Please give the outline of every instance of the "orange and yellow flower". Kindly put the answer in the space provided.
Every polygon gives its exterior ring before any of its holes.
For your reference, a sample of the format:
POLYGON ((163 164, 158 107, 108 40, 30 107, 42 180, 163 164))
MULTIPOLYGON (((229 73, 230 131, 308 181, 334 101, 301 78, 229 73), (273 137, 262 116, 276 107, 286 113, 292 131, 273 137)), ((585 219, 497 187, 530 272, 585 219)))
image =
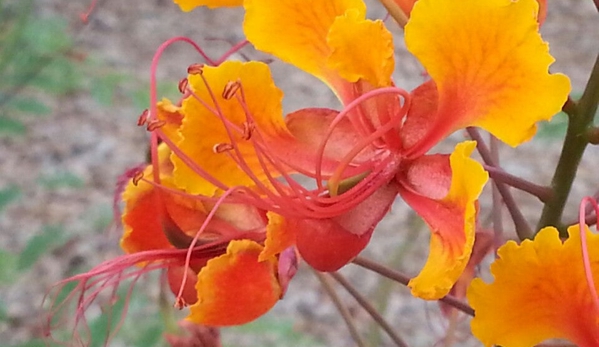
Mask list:
MULTIPOLYGON (((560 240, 558 232, 554 227, 548 227, 540 231, 533 241, 525 240, 519 245, 511 240, 498 250, 498 258, 490 267, 495 281, 487 285, 482 279, 474 279, 468 291, 468 300, 476 312, 471 324, 473 334, 487 346, 498 345, 509 347, 525 347, 532 346, 548 339, 557 338, 567 339, 581 347, 590 347, 599 345, 599 309, 596 289, 592 289, 588 284, 583 259, 581 236, 579 225, 568 228, 569 238, 565 241, 560 240)), ((591 272, 595 288, 599 287, 599 235, 591 233, 589 229, 585 227, 591 272)))
POLYGON ((469 158, 475 143, 459 144, 452 155, 425 155, 431 148, 454 131, 469 126, 480 126, 513 147, 533 137, 538 121, 547 120, 561 109, 570 89, 569 81, 565 75, 547 73, 553 60, 539 34, 537 21, 538 3, 534 0, 496 0, 484 1, 419 0, 412 9, 405 34, 407 47, 423 64, 432 78, 410 93, 395 87, 391 77, 395 64, 392 36, 382 22, 365 19, 366 8, 361 0, 315 1, 309 4, 295 0, 245 0, 244 30, 248 39, 257 49, 269 53, 317 77, 332 88, 344 106, 341 112, 328 109, 303 109, 282 117, 281 104, 282 92, 274 85, 266 65, 256 62, 244 63, 228 62, 216 67, 205 67, 201 74, 189 75, 189 92, 181 111, 185 116, 176 145, 181 151, 173 156, 175 185, 191 193, 209 195, 217 192, 198 190, 208 178, 220 181, 210 189, 225 191, 236 186, 251 187, 242 198, 248 203, 283 215, 287 226, 280 237, 290 244, 295 242, 302 257, 317 270, 332 271, 346 264, 366 246, 376 225, 386 215, 397 193, 424 218, 432 232, 429 259, 420 274, 409 283, 414 294, 425 299, 437 299, 447 294, 467 264, 474 240, 478 197, 488 175, 477 162, 469 158), (311 177, 318 189, 306 190, 290 176, 297 173, 311 177))

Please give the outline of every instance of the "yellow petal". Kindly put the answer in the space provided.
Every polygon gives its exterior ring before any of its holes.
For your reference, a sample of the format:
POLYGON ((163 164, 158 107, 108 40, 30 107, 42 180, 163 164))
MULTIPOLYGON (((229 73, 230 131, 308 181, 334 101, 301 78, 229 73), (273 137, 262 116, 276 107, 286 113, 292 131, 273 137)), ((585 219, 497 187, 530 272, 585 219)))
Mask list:
POLYGON ((374 21, 364 19, 363 14, 356 9, 346 11, 345 15, 337 17, 330 29, 327 39, 328 44, 332 51, 328 61, 328 66, 346 80, 350 82, 356 82, 361 79, 366 81, 375 87, 383 87, 392 85, 391 76, 394 70, 394 58, 393 37, 380 20, 374 21))
POLYGON ((466 0, 462 1, 446 0, 418 0, 413 8, 409 22, 405 29, 406 47, 419 59, 437 85, 439 95, 438 114, 433 130, 436 141, 457 129, 467 126, 480 126, 510 145, 515 146, 530 139, 536 132, 536 122, 543 120, 548 120, 561 109, 570 90, 569 78, 561 74, 548 74, 548 67, 555 59, 549 54, 548 46, 539 35, 537 21, 538 3, 534 0, 466 0))
POLYGON ((173 105, 171 101, 165 98, 161 101, 157 103, 157 108, 158 112, 157 117, 160 120, 165 122, 165 125, 161 127, 161 129, 167 137, 173 141, 177 141, 179 139, 178 130, 182 122, 183 116, 180 111, 180 107, 173 105))
MULTIPOLYGON (((180 129, 181 140, 178 144, 179 149, 210 175, 228 186, 251 186, 255 183, 229 154, 236 155, 236 151, 222 152, 215 152, 215 146, 236 144, 248 168, 254 172, 258 180, 266 180, 263 168, 259 161, 254 147, 251 141, 244 137, 242 130, 248 121, 244 108, 236 97, 226 99, 221 96, 228 82, 239 81, 243 90, 247 110, 253 118, 253 125, 263 138, 292 136, 287 131, 282 115, 281 102, 283 94, 273 83, 268 65, 258 62, 243 63, 230 61, 215 67, 204 67, 203 75, 216 100, 216 106, 212 100, 210 92, 199 75, 190 75, 188 81, 194 94, 183 101, 181 111, 184 115, 183 123, 180 129), (232 130, 230 138, 220 118, 201 104, 198 98, 209 105, 237 128, 232 130)), ((213 196, 218 189, 204 179, 190 167, 185 164, 177 155, 173 154, 172 160, 175 167, 174 176, 176 185, 190 193, 213 196)))
POLYGON ((345 82, 340 79, 337 73, 327 66, 327 61, 333 50, 328 46, 327 37, 330 27, 338 16, 342 16, 349 10, 356 11, 358 18, 364 18, 366 11, 364 3, 360 0, 339 0, 303 2, 294 0, 246 0, 244 4, 246 15, 244 23, 244 31, 248 40, 259 50, 272 54, 284 61, 290 63, 303 70, 321 79, 333 89, 340 89, 345 82))
POLYGON ((173 0, 175 4, 178 4, 182 11, 188 12, 199 6, 206 6, 210 8, 227 7, 241 6, 243 4, 243 0, 173 0))
POLYGON ((266 235, 265 246, 259 257, 260 261, 270 258, 282 252, 286 249, 294 245, 296 239, 295 230, 288 227, 285 218, 272 212, 267 212, 268 224, 266 228, 266 235))
POLYGON ((428 259, 419 275, 412 279, 409 284, 413 295, 428 300, 439 299, 447 294, 463 272, 471 255, 476 227, 477 200, 489 176, 479 163, 469 157, 475 146, 475 142, 470 141, 458 144, 449 158, 450 173, 443 163, 445 156, 427 156, 420 160, 431 161, 422 163, 420 168, 409 177, 410 189, 400 187, 400 194, 406 201, 425 221, 431 229, 430 249, 428 259))
POLYGON ((198 301, 190 307, 190 315, 186 318, 193 323, 215 326, 223 326, 243 324, 253 320, 264 314, 280 299, 281 289, 276 277, 276 257, 271 257, 263 261, 258 261, 259 256, 263 249, 258 243, 248 240, 236 240, 230 242, 226 254, 209 260, 207 264, 199 273, 196 288, 198 292, 198 301))
MULTIPOLYGON (((487 346, 496 344, 506 347, 529 347, 551 338, 561 338, 568 339, 580 347, 599 346, 599 313, 593 304, 592 295, 587 285, 583 264, 581 248, 581 241, 578 225, 568 228, 570 238, 562 243, 557 230, 552 227, 545 228, 538 233, 533 241, 525 240, 519 246, 511 240, 498 250, 499 258, 491 266, 491 271, 495 279, 493 283, 487 284, 480 279, 475 279, 468 290, 468 300, 476 312, 471 324, 473 334, 487 346)), ((595 282, 595 287, 599 286, 599 235, 591 233, 587 228, 586 232, 592 272, 595 282)))

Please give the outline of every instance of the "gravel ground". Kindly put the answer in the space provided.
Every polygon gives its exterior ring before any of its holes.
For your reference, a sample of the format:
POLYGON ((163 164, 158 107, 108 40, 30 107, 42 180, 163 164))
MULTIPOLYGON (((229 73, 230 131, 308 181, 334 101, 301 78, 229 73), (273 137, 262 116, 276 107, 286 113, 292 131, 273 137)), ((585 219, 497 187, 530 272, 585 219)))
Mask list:
MULTIPOLYGON (((29 238, 47 225, 63 225, 72 241, 46 256, 30 271, 9 287, 0 288, 0 298, 6 302, 10 322, 0 325, 0 345, 18 343, 40 334, 36 324, 41 297, 48 288, 76 266, 89 267, 119 253, 117 233, 106 233, 105 223, 112 200, 112 193, 117 177, 125 170, 143 161, 146 153, 145 131, 134 125, 141 110, 132 103, 125 88, 116 88, 111 107, 99 105, 86 90, 56 99, 47 100, 53 107, 52 116, 30 122, 26 136, 17 138, 0 138, 0 185, 17 184, 24 193, 19 201, 9 206, 0 219, 0 248, 7 250, 21 250, 29 238), (63 171, 71 172, 84 181, 80 188, 40 189, 38 182, 41 176, 63 171)), ((170 37, 181 35, 199 40, 210 56, 217 57, 243 37, 239 27, 243 13, 238 10, 198 10, 188 14, 182 13, 168 0, 102 0, 87 26, 81 26, 77 16, 87 8, 89 0, 37 0, 37 10, 44 15, 63 16, 69 23, 76 40, 76 50, 101 63, 102 69, 125 74, 141 90, 149 79, 150 62, 157 47, 170 37)), ((591 1, 563 0, 550 3, 549 16, 542 30, 557 61, 552 70, 564 72, 571 77, 575 91, 581 91, 599 48, 598 15, 591 1)), ((273 316, 291 318, 297 322, 296 329, 309 333, 331 346, 351 346, 344 326, 312 275, 304 268, 292 284, 287 297, 274 309, 273 316)), ((400 200, 393 211, 380 227, 365 254, 379 260, 406 242, 411 245, 404 253, 406 260, 395 262, 395 267, 414 275, 426 256, 427 232, 411 233, 406 230, 420 223, 409 222, 411 213, 400 200)), ((444 333, 445 322, 439 317, 436 305, 412 299, 404 288, 393 287, 394 294, 387 308, 387 316, 413 346, 433 345, 444 333)), ((517 149, 501 148, 501 154, 507 171, 542 184, 549 182, 560 148, 559 140, 536 140, 517 149)), ((284 108, 290 111, 306 106, 338 107, 333 95, 320 82, 282 63, 274 62, 272 67, 277 85, 286 92, 284 108)), ((168 50, 160 64, 157 77, 167 85, 184 76, 187 66, 200 58, 188 47, 178 43, 168 50)), ((599 180, 595 171, 599 150, 590 147, 582 164, 567 213, 572 217, 581 196, 599 191, 599 180)), ((405 51, 399 30, 395 30, 398 56, 396 83, 408 90, 422 81, 420 65, 405 51)), ((377 279, 349 265, 343 272, 366 293, 371 293, 377 285, 377 279)), ((522 194, 516 194, 523 203, 526 216, 533 224, 538 217, 540 203, 522 194)), ((439 148, 444 151, 450 149, 464 134, 456 134, 439 148)), ((266 56, 247 48, 244 52, 253 59, 266 59, 266 56)), ((258 342, 237 341, 233 335, 231 345, 257 345, 258 342)), ((359 319, 366 319, 355 305, 350 307, 359 319)), ((372 16, 383 16, 380 8, 373 7, 372 16)), ((90 76, 103 72, 89 70, 90 76)), ((481 203, 483 211, 488 202, 481 203)))

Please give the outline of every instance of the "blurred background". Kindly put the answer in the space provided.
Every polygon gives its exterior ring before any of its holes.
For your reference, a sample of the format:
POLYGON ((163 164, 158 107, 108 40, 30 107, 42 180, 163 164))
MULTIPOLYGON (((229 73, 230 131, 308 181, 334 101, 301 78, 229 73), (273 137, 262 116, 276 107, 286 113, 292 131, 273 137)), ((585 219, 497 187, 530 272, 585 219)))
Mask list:
MULTIPOLYGON (((118 245, 120 231, 113 223, 113 200, 116 181, 124 171, 146 160, 147 132, 136 126, 136 119, 149 104, 150 63, 159 44, 174 36, 187 36, 197 41, 214 60, 243 38, 241 9, 197 10, 185 14, 169 0, 100 0, 86 23, 80 17, 89 10, 91 0, 0 0, 0 346, 43 346, 44 295, 57 281, 89 269, 102 261, 121 254, 118 245)), ((302 268, 285 297, 269 314, 249 325, 222 330, 224 346, 290 346, 351 346, 351 339, 335 308, 310 272, 302 268)), ((573 96, 580 95, 599 48, 599 16, 590 0, 549 1, 549 14, 542 31, 556 59, 551 71, 568 73, 573 83, 573 96)), ((377 306, 412 346, 430 346, 443 340, 449 326, 434 302, 427 303, 412 298, 406 289, 350 265, 342 271, 377 306)), ((380 225, 365 255, 414 276, 426 258, 429 236, 425 226, 399 200, 388 218, 380 225)), ((177 331, 160 312, 160 291, 157 275, 141 283, 131 299, 127 321, 110 346, 164 346, 163 333, 177 331)), ((536 139, 516 150, 501 147, 502 163, 507 171, 542 184, 549 184, 565 128, 565 117, 559 114, 551 123, 543 124, 536 139)), ((276 60, 271 65, 277 85, 285 92, 284 108, 288 112, 307 106, 340 107, 334 96, 320 81, 276 60)), ((178 43, 167 49, 157 70, 159 95, 177 99, 177 81, 184 76, 188 65, 203 61, 191 47, 178 43)), ((573 218, 581 196, 599 191, 597 171, 598 148, 589 148, 582 163, 567 214, 573 218)), ((409 90, 423 81, 423 70, 404 48, 401 31, 389 20, 388 26, 396 36, 397 55, 396 84, 409 90)), ((371 346, 392 345, 352 299, 340 292, 371 346)), ((94 346, 101 346, 113 323, 98 311, 90 313, 89 326, 94 346)), ((530 222, 536 223, 541 204, 533 198, 516 193, 530 222)), ((246 47, 235 59, 271 60, 268 56, 246 47)), ((371 18, 385 18, 385 12, 372 0, 368 2, 371 18)), ((445 153, 465 136, 457 133, 438 149, 445 153)), ((477 345, 473 339, 457 334, 458 345, 477 345)), ((483 220, 488 197, 482 201, 483 220)), ((122 299, 115 307, 117 314, 122 308, 122 299)), ((458 324, 468 324, 464 317, 458 324)))

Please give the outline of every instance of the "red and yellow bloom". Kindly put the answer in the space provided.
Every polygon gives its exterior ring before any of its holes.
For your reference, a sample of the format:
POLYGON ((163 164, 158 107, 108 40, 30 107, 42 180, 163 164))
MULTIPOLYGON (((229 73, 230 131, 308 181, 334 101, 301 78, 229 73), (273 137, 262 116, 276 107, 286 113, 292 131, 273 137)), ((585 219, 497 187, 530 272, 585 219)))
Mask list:
MULTIPOLYGON (((500 345, 507 347, 528 347, 552 338, 567 339, 581 347, 599 346, 599 312, 597 293, 592 291, 588 284, 584 266, 580 230, 578 226, 568 228, 569 238, 565 241, 560 240, 558 231, 552 227, 545 228, 538 233, 533 241, 525 240, 519 245, 511 240, 497 251, 499 258, 490 266, 495 282, 487 284, 480 279, 474 279, 468 291, 468 301, 475 310, 475 316, 471 323, 473 334, 487 346, 500 345)), ((595 288, 599 287, 599 235, 591 233, 589 229, 585 227, 591 272, 595 288)))
POLYGON ((446 0, 420 0, 413 7, 406 30, 406 45, 427 70, 432 79, 409 94, 394 86, 391 76, 395 66, 392 37, 381 21, 365 20, 365 5, 359 0, 340 0, 307 4, 298 1, 245 0, 244 32, 257 49, 267 52, 316 76, 331 87, 346 108, 341 112, 325 109, 302 109, 282 118, 280 103, 282 93, 273 85, 266 67, 258 63, 226 63, 219 67, 205 68, 202 76, 189 76, 191 94, 183 104, 184 120, 178 145, 190 160, 175 159, 175 181, 179 187, 194 193, 203 193, 192 188, 207 176, 190 167, 189 162, 201 163, 204 171, 228 187, 236 185, 253 186, 265 208, 282 214, 289 222, 285 232, 292 234, 303 257, 315 268, 326 271, 335 270, 349 261, 367 244, 374 228, 390 207, 397 193, 423 217, 432 230, 429 260, 420 275, 411 282, 413 294, 432 300, 444 296, 462 272, 469 258, 474 238, 478 196, 488 177, 481 166, 468 158, 474 144, 459 144, 452 155, 424 155, 439 141, 459 128, 479 125, 513 147, 531 138, 536 130, 536 122, 548 119, 560 110, 570 88, 567 77, 546 71, 553 60, 538 33, 537 2, 533 0, 452 1, 446 0), (314 179, 318 188, 309 192, 301 187, 288 175, 298 172, 314 179), (217 93, 235 80, 244 92, 227 101, 217 93), (284 186, 275 177, 284 177, 284 186), (507 27, 500 23, 518 23, 507 27), (250 137, 243 129, 252 129, 250 137))

